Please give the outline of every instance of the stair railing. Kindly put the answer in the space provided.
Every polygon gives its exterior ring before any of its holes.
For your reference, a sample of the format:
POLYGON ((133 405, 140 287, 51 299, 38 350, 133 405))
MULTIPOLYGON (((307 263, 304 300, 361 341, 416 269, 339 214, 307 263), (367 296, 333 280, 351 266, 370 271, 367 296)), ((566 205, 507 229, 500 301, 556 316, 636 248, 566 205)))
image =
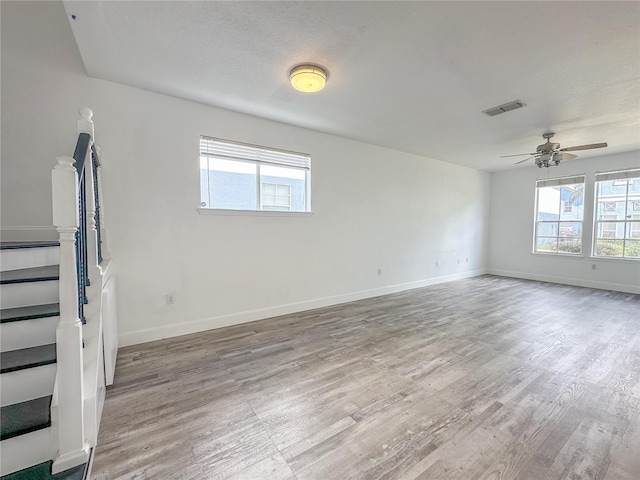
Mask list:
MULTIPOLYGON (((98 425, 105 391, 105 366, 103 327, 103 308, 110 311, 111 323, 115 321, 115 305, 103 305, 103 298, 115 297, 113 280, 109 283, 111 261, 103 262, 106 251, 104 244, 104 220, 101 209, 99 152, 93 143, 94 136, 93 113, 89 108, 81 108, 78 123, 78 139, 73 157, 56 157, 57 163, 52 174, 53 222, 59 234, 60 246, 59 300, 60 308, 60 320, 56 332, 57 368, 55 401, 57 405, 58 453, 53 465, 54 474, 88 461, 91 448, 96 445, 98 425)), ((111 340, 111 352, 115 341, 111 340)), ((113 357, 111 367, 116 364, 113 357)))

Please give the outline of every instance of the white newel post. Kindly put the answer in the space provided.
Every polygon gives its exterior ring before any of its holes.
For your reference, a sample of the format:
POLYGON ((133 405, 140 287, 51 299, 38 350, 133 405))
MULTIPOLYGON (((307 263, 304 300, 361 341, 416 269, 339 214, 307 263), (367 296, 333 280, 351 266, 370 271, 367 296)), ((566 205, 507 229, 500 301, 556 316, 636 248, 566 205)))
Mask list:
POLYGON ((53 222, 59 234, 60 248, 59 294, 60 318, 56 333, 58 412, 58 453, 53 465, 53 472, 56 473, 86 462, 89 457, 89 447, 85 440, 83 406, 83 347, 82 324, 78 316, 78 297, 76 263, 75 235, 79 225, 78 202, 78 176, 71 157, 57 157, 57 164, 52 173, 52 192, 53 222))

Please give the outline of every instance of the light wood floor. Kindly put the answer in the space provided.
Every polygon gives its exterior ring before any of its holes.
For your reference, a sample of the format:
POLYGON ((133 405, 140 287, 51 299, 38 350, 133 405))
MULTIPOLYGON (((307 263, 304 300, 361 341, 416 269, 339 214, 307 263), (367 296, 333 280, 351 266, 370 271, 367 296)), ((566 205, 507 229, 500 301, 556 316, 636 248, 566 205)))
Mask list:
POLYGON ((497 277, 484 276, 268 320, 120 349, 115 383, 108 391, 93 471, 94 479, 227 479, 231 480, 438 479, 573 479, 639 480, 640 472, 640 296, 497 277))

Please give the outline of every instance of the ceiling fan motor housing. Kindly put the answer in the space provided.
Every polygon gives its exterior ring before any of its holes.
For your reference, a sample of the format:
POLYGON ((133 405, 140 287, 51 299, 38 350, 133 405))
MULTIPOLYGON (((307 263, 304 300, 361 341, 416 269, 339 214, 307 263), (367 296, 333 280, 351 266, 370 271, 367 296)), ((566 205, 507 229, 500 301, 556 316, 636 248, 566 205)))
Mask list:
POLYGON ((537 147, 537 152, 542 154, 547 153, 551 153, 558 150, 560 148, 560 144, 558 143, 552 143, 548 141, 547 142, 547 143, 542 144, 537 147))

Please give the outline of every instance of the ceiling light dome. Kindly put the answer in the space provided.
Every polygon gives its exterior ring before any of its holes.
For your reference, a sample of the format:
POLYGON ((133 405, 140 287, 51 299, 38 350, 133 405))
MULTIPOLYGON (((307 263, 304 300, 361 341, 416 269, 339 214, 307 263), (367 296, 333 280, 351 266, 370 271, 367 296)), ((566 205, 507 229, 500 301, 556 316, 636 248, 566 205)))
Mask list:
POLYGON ((293 68, 290 73, 290 80, 293 87, 299 91, 311 93, 319 91, 323 89, 326 83, 327 75, 326 71, 320 67, 306 64, 308 65, 301 65, 293 68))

